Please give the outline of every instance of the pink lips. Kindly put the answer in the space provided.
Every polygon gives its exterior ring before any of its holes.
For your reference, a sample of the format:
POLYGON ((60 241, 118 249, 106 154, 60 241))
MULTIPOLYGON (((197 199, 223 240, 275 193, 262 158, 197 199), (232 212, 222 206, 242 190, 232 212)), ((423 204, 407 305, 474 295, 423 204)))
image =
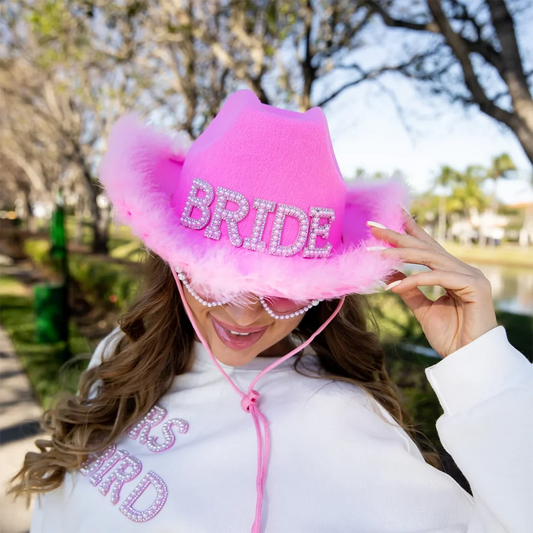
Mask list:
POLYGON ((257 342, 262 336, 268 328, 268 326, 262 327, 252 327, 246 328, 228 325, 219 321, 212 316, 210 316, 214 328, 221 341, 230 348, 236 350, 242 350, 248 348, 257 342), (237 335, 230 333, 233 331, 240 333, 246 333, 249 335, 237 335))

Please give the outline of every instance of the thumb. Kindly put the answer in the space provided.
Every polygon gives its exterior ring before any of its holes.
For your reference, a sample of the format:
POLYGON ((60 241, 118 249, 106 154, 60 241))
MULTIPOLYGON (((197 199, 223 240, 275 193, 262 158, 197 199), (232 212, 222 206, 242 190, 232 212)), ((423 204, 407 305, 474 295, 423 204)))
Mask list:
MULTIPOLYGON (((419 315, 421 310, 427 308, 428 304, 430 306, 433 302, 428 298, 424 294, 418 287, 402 292, 398 292, 394 291, 410 309, 418 320, 420 321, 419 315)), ((402 272, 395 269, 392 273, 385 277, 383 281, 388 285, 396 281, 400 281, 408 277, 402 272)), ((399 288, 401 291, 401 286, 399 288)))

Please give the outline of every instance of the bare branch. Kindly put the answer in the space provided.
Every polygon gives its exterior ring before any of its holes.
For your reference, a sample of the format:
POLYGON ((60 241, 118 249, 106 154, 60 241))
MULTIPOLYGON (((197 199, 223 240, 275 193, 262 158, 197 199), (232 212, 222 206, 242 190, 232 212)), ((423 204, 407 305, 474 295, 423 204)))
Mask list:
POLYGON ((443 11, 440 0, 427 0, 428 6, 447 43, 453 51, 461 66, 463 73, 465 83, 472 94, 473 98, 480 107, 481 110, 496 119, 509 125, 512 119, 512 115, 503 109, 497 106, 493 101, 489 99, 479 81, 473 67, 469 54, 469 50, 463 38, 455 32, 443 11))
POLYGON ((440 33, 440 30, 437 24, 433 21, 428 21, 424 23, 416 23, 409 21, 393 18, 377 1, 371 0, 367 0, 366 3, 372 11, 379 14, 386 25, 391 27, 402 28, 417 31, 440 33))

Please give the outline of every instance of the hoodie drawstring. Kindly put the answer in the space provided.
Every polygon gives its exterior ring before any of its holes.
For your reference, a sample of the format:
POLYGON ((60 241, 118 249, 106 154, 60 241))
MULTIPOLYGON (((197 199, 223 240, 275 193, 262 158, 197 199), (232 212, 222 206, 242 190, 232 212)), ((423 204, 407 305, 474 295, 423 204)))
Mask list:
POLYGON ((244 394, 235 384, 227 374, 211 351, 208 344, 200 332, 196 324, 191 310, 188 304, 181 284, 174 269, 170 268, 174 277, 186 311, 197 336, 212 359, 229 383, 241 397, 241 406, 243 410, 251 414, 256 430, 258 449, 256 484, 256 490, 257 496, 255 518, 252 526, 251 533, 261 533, 261 518, 265 484, 268 467, 268 463, 270 452, 270 433, 268 421, 259 409, 258 402, 260 394, 253 388, 259 379, 268 372, 306 347, 326 328, 339 312, 346 297, 342 297, 332 315, 303 343, 286 355, 278 359, 268 367, 259 373, 249 386, 248 393, 244 394))

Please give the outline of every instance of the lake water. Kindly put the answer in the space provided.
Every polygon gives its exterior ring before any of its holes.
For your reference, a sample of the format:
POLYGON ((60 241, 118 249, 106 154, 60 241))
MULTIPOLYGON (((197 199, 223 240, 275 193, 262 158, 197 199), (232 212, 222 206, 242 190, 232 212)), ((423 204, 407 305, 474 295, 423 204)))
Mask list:
MULTIPOLYGON (((522 314, 533 315, 533 268, 500 266, 488 264, 479 264, 469 261, 470 264, 480 269, 491 282, 495 307, 499 310, 522 314)), ((418 265, 407 265, 401 270, 407 274, 415 271, 428 270, 418 265)), ((428 290, 429 294, 432 299, 442 294, 442 290, 438 288, 428 290)))

